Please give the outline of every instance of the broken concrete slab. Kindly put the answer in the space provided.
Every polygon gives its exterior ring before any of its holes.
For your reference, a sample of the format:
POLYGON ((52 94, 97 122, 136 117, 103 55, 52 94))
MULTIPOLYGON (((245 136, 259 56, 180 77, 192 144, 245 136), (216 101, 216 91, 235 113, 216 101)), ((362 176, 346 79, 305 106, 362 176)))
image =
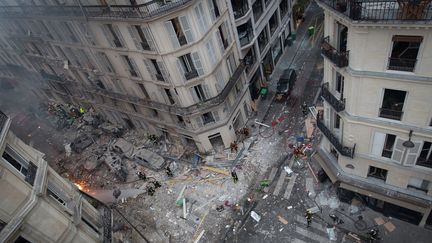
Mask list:
POLYGON ((84 134, 82 135, 77 137, 71 144, 71 148, 74 152, 79 153, 83 152, 86 148, 93 144, 94 141, 93 140, 89 135, 84 134))
POLYGON ((133 160, 139 164, 153 170, 157 171, 162 169, 166 167, 166 163, 165 159, 161 156, 147 149, 141 148, 136 151, 133 156, 133 160))
POLYGON ((111 149, 115 152, 127 158, 131 159, 134 153, 134 151, 135 147, 129 142, 122 138, 118 138, 111 146, 111 149))

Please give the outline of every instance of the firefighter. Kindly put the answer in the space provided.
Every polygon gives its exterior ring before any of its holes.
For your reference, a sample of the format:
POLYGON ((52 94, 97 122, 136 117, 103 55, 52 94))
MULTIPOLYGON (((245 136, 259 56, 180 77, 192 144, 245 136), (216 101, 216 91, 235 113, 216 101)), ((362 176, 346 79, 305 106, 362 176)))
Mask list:
POLYGON ((173 174, 169 166, 167 166, 166 169, 166 173, 168 176, 169 177, 173 177, 173 174))
POLYGON ((147 179, 146 175, 140 171, 138 173, 138 178, 141 180, 146 181, 147 179))
POLYGON ((307 220, 307 227, 311 227, 310 226, 312 222, 312 219, 313 213, 309 210, 307 210, 305 214, 305 216, 307 220))
POLYGON ((238 181, 238 177, 236 172, 234 171, 236 170, 232 170, 231 173, 234 183, 237 183, 238 181))
POLYGON ((303 115, 307 115, 308 113, 308 107, 306 103, 307 102, 303 102, 302 106, 301 106, 303 114, 303 115))

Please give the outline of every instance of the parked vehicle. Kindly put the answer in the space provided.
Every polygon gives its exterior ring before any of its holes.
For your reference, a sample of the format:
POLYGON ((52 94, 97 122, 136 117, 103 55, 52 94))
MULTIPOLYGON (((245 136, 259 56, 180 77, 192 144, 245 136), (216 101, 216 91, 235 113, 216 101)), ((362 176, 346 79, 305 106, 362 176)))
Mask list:
POLYGON ((284 71, 279 80, 277 84, 276 90, 276 94, 275 99, 278 101, 282 101, 286 100, 291 93, 292 90, 296 81, 297 75, 295 70, 290 68, 285 70, 284 71))
POLYGON ((142 148, 137 150, 135 154, 133 156, 134 161, 141 165, 157 171, 165 168, 166 164, 166 163, 165 159, 161 156, 149 150, 142 148))

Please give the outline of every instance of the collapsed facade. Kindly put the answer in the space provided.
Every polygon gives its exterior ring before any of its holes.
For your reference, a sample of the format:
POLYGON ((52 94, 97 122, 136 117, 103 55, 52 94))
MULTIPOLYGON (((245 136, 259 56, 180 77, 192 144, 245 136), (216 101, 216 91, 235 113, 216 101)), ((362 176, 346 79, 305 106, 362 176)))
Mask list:
POLYGON ((9 129, 11 120, 5 114, 0 111, 0 153, 2 157, 0 161, 0 199, 0 242, 111 242, 112 213, 108 207, 101 205, 96 209, 78 189, 75 185, 59 176, 48 164, 44 159, 44 154, 27 145, 13 134, 9 129))
POLYGON ((231 1, 211 0, 204 1, 192 0, 158 1, 138 0, 120 0, 102 1, 96 0, 26 1, 0 0, 0 60, 2 76, 13 76, 12 67, 18 66, 40 73, 44 80, 40 85, 47 97, 59 102, 76 104, 86 108, 92 107, 112 122, 131 128, 143 129, 152 134, 179 138, 185 143, 195 144, 200 151, 207 151, 219 147, 229 147, 230 143, 236 140, 236 131, 244 126, 253 105, 251 97, 255 100, 259 98, 258 91, 265 83, 262 79, 269 76, 288 42, 287 38, 292 32, 292 1, 284 0, 231 1))
POLYGON ((324 113, 319 116, 317 126, 325 136, 315 157, 334 183, 338 185, 341 198, 349 201, 355 196, 369 206, 388 215, 402 219, 421 226, 432 227, 432 160, 431 151, 432 133, 431 88, 432 74, 431 68, 432 63, 428 55, 432 52, 432 41, 430 37, 432 22, 432 12, 431 1, 342 1, 318 0, 318 4, 325 10, 325 39, 322 45, 322 54, 324 58, 324 83, 321 94, 324 99, 324 113))

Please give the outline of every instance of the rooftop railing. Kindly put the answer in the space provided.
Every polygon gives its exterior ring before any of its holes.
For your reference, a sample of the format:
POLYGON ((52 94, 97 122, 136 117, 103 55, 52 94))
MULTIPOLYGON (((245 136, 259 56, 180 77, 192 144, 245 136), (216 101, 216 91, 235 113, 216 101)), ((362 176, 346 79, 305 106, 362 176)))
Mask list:
POLYGON ((154 0, 146 3, 134 5, 57 5, 31 5, 9 6, 0 6, 0 16, 16 17, 29 16, 51 16, 64 17, 81 16, 89 18, 119 18, 123 19, 128 18, 137 18, 142 19, 149 18, 170 12, 170 11, 193 0, 154 0))
POLYGON ((409 0, 317 0, 320 2, 328 6, 345 15, 353 20, 362 21, 392 21, 396 20, 405 21, 432 21, 432 8, 431 0, 415 0, 417 1, 409 0))

